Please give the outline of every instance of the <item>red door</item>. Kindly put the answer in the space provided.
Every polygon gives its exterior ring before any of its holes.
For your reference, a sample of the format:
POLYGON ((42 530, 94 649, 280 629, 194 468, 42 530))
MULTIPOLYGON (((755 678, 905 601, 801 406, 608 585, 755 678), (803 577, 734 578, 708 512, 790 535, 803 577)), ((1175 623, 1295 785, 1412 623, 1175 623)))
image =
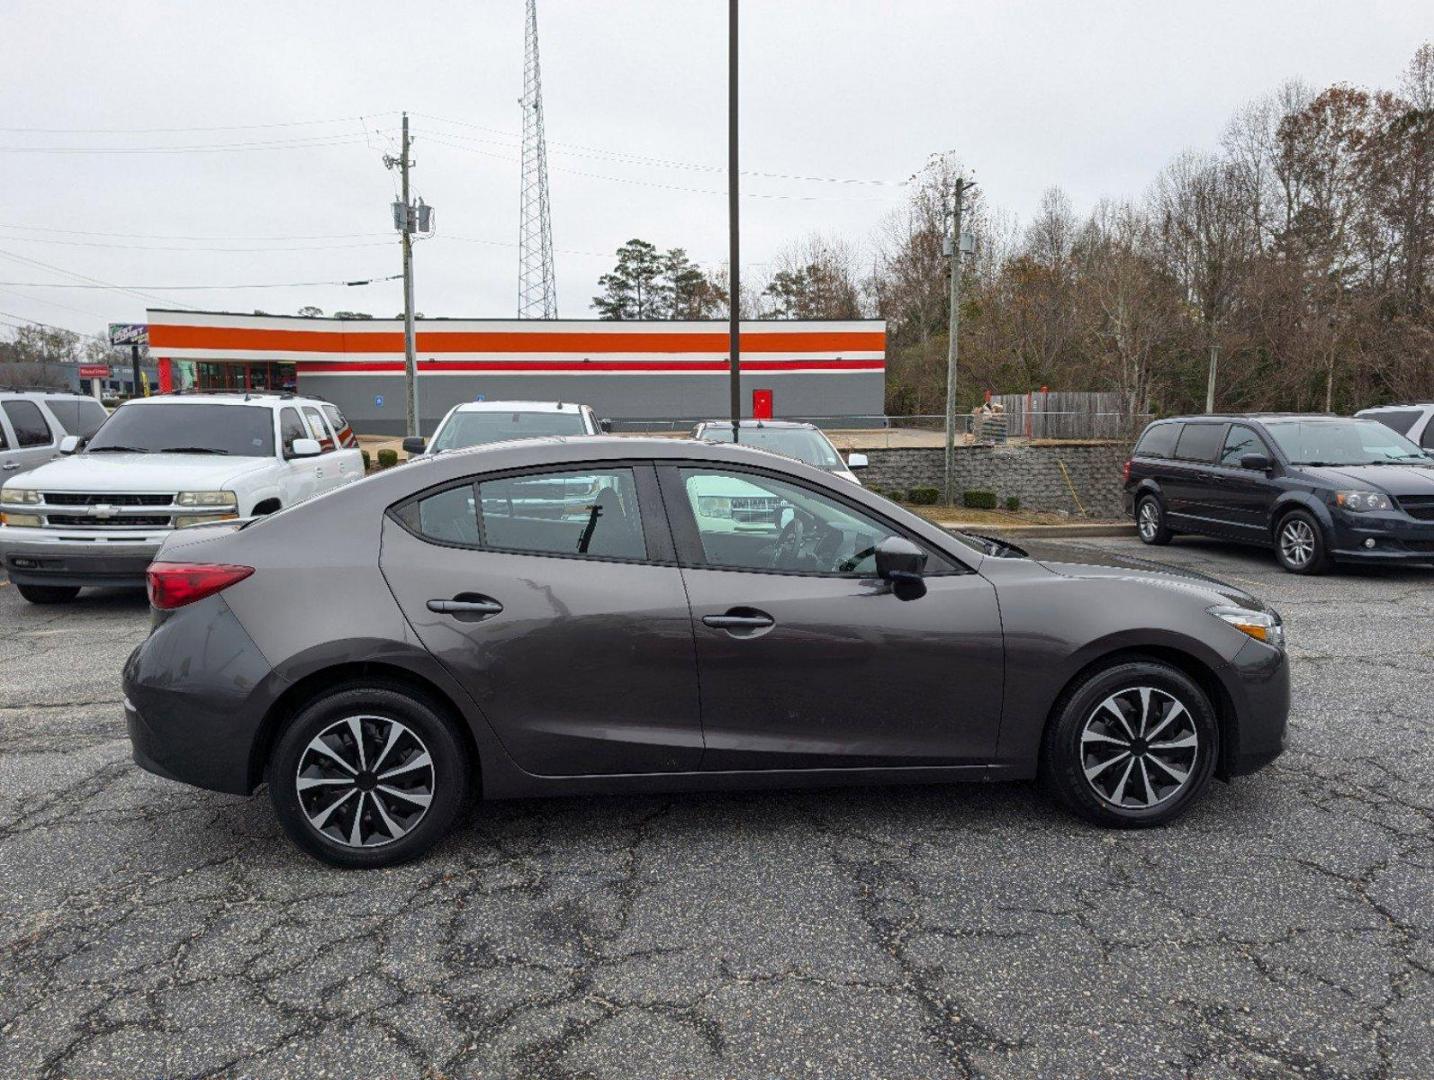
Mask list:
POLYGON ((773 391, 769 389, 754 389, 752 393, 752 418, 757 419, 773 419, 773 391))

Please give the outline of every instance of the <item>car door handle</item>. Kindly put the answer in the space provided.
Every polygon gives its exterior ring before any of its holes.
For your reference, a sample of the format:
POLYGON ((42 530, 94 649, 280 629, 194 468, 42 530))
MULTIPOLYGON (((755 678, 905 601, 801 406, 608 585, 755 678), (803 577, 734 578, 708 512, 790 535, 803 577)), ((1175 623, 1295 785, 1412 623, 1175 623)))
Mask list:
POLYGON ((734 609, 722 615, 709 615, 702 618, 704 625, 715 628, 724 629, 749 630, 763 629, 775 625, 775 620, 768 614, 749 608, 747 609, 734 609))
POLYGON ((462 594, 452 599, 432 599, 427 602, 427 609, 435 613, 461 615, 495 615, 501 613, 504 609, 502 604, 488 597, 478 597, 471 594, 462 594))
POLYGON ((18 470, 21 465, 17 462, 8 462, 3 465, 3 471, 11 471, 18 470))

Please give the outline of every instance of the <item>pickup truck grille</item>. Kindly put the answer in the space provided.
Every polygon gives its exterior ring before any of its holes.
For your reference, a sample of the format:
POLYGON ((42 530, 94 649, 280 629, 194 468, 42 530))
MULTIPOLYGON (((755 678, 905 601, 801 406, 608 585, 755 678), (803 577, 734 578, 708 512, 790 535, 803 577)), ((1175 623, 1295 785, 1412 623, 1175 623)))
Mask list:
POLYGON ((173 504, 175 495, 163 493, 146 493, 137 494, 121 493, 71 493, 45 492, 43 496, 44 503, 54 506, 84 506, 101 505, 124 506, 168 506, 173 504))
POLYGON ((170 527, 171 519, 169 515, 126 515, 122 517, 102 518, 93 518, 86 515, 52 514, 47 515, 48 524, 53 527, 97 529, 124 527, 170 527))
POLYGON ((1404 512, 1417 519, 1424 520, 1434 520, 1434 495, 1400 496, 1397 501, 1404 512))

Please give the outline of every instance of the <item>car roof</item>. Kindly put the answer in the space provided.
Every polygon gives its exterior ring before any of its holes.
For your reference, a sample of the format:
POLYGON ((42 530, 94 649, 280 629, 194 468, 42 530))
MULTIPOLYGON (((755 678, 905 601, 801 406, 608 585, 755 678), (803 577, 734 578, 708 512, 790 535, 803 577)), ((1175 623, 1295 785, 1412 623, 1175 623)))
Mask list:
POLYGON ((580 403, 555 401, 501 400, 462 402, 454 410, 461 412, 521 412, 552 413, 580 411, 584 406, 580 403))
POLYGON ((238 391, 238 392, 163 394, 146 397, 132 398, 123 403, 122 407, 141 405, 152 406, 183 404, 211 404, 259 407, 272 409, 281 406, 307 405, 319 407, 329 404, 321 399, 289 394, 238 391))
POLYGON ((1196 414, 1164 418, 1152 422, 1152 427, 1156 424, 1177 423, 1211 423, 1254 422, 1262 423, 1286 421, 1338 421, 1352 419, 1348 417, 1325 413, 1269 412, 1251 412, 1247 413, 1213 414, 1196 414))
POLYGON ((88 395, 69 390, 57 390, 13 389, 0 387, 0 396, 11 398, 47 398, 54 397, 83 398, 87 400, 97 400, 88 395))
MULTIPOLYGON (((805 422, 774 420, 741 420, 739 429, 762 429, 766 428, 785 429, 819 430, 815 424, 805 422)), ((712 427, 730 430, 732 425, 730 420, 707 420, 698 422, 698 427, 712 427)))
POLYGON ((1391 410, 1434 409, 1434 403, 1405 402, 1403 403, 1393 403, 1361 409, 1356 413, 1356 417, 1369 413, 1391 410))

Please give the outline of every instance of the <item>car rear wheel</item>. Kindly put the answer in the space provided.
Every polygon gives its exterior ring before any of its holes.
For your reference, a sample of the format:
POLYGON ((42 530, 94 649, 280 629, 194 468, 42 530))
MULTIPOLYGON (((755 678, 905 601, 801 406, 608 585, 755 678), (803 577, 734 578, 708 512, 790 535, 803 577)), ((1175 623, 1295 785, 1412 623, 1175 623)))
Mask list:
POLYGON ((344 867, 379 867, 400 863, 421 855, 447 833, 468 800, 472 767, 466 745, 450 721, 430 702, 403 689, 380 686, 347 686, 309 703, 285 728, 269 760, 266 776, 274 809, 289 838, 302 849, 328 863, 344 867))
POLYGON ((1292 511, 1280 521, 1276 534, 1276 549, 1277 557, 1283 568, 1292 573, 1310 575, 1322 573, 1329 567, 1329 556, 1323 531, 1313 516, 1304 511, 1292 511))
POLYGON ((1139 535, 1144 543, 1157 546, 1168 544, 1173 535, 1172 531, 1166 526, 1163 508, 1158 498, 1152 495, 1147 495, 1140 500, 1137 506, 1136 518, 1139 535))
POLYGON ((1044 787, 1072 811, 1095 823, 1119 828, 1161 825, 1181 815, 1207 788, 1218 753, 1218 726, 1207 696, 1190 678, 1176 668, 1154 660, 1129 661, 1091 675, 1066 695, 1046 733, 1041 772, 1044 787))
POLYGON ((39 605, 49 605, 67 603, 74 600, 80 592, 80 587, 70 586, 22 585, 17 585, 18 593, 28 602, 39 605))

